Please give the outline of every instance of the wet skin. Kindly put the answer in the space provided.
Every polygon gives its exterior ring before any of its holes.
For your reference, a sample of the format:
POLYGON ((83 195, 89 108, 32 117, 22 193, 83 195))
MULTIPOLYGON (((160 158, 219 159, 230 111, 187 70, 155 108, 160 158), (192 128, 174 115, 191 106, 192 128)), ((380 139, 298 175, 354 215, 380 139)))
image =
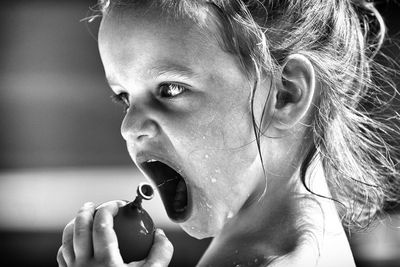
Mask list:
MULTIPOLYGON (((232 266, 241 263, 251 266, 265 266, 270 259, 276 256, 288 255, 279 266, 312 266, 321 258, 333 263, 330 252, 342 247, 345 258, 352 260, 350 250, 334 205, 316 200, 302 187, 298 171, 311 140, 304 129, 309 122, 306 118, 314 96, 315 79, 311 63, 303 57, 294 57, 287 70, 289 88, 284 88, 286 93, 292 88, 302 91, 293 102, 276 105, 277 89, 271 88, 268 78, 263 79, 255 99, 255 119, 259 119, 267 95, 271 95, 266 105, 264 121, 269 127, 261 139, 265 173, 262 169, 253 130, 250 103, 251 90, 253 82, 245 76, 236 58, 223 50, 213 36, 217 34, 200 28, 189 21, 165 19, 156 9, 144 10, 129 9, 123 10, 118 9, 103 17, 99 33, 99 48, 107 78, 113 91, 126 106, 127 110, 121 127, 121 132, 133 161, 140 167, 143 160, 156 159, 175 167, 184 178, 188 189, 189 214, 187 219, 178 223, 186 232, 197 238, 216 237, 199 265, 232 266), (299 244, 301 230, 298 226, 306 221, 309 229, 318 238, 299 244), (321 229, 336 234, 328 239, 321 229), (315 249, 324 242, 326 252, 315 249), (268 186, 264 193, 266 179, 268 186)), ((323 172, 317 174, 316 191, 329 196, 323 172)))
POLYGON ((115 94, 122 95, 127 106, 127 111, 121 127, 121 132, 126 142, 131 158, 137 163, 142 158, 156 156, 167 161, 179 169, 187 184, 189 201, 191 211, 189 219, 179 224, 190 234, 198 238, 215 236, 234 215, 251 199, 259 195, 264 183, 253 132, 249 102, 252 84, 244 75, 236 59, 231 55, 223 51, 215 39, 190 23, 167 21, 159 16, 158 11, 150 11, 146 13, 130 10, 129 12, 116 11, 103 18, 99 34, 99 49, 109 83, 115 94), (172 90, 165 93, 166 87, 172 90))

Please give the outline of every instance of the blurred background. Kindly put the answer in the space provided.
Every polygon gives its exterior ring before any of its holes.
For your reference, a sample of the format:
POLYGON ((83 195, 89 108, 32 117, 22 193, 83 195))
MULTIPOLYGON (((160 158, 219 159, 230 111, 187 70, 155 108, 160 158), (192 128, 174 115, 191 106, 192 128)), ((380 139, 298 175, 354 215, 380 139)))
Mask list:
MULTIPOLYGON (((15 0, 4 1, 0 13, 0 121, 2 126, 0 132, 0 266, 9 267, 57 266, 56 253, 61 243, 61 236, 64 225, 75 216, 76 212, 84 202, 92 201, 98 204, 113 199, 132 199, 135 195, 136 186, 144 180, 131 162, 118 129, 122 118, 122 108, 112 103, 109 97, 111 93, 107 86, 97 49, 96 36, 98 21, 90 24, 80 21, 90 15, 89 8, 97 1, 87 0, 15 0)), ((349 238, 358 266, 400 266, 400 221, 395 211, 372 232, 353 235, 349 238)), ((145 203, 145 207, 152 216, 157 226, 165 229, 175 247, 174 257, 170 266, 194 266, 211 240, 196 240, 189 237, 167 219, 160 200, 157 196, 153 201, 145 203)), ((400 31, 400 9, 397 3, 384 1, 379 7, 385 15, 392 38, 400 31)), ((400 51, 390 43, 386 50, 397 58, 400 51)))

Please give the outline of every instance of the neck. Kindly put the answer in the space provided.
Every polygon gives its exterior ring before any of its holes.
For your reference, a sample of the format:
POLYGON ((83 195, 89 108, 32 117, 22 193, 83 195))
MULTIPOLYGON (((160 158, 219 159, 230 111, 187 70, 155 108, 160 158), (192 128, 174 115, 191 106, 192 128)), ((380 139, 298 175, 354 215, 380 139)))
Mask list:
POLYGON ((328 197, 323 198, 308 192, 300 182, 299 172, 297 170, 286 183, 282 184, 282 179, 277 179, 269 181, 267 190, 261 198, 257 197, 242 209, 238 214, 213 241, 199 265, 233 266, 244 264, 250 266, 354 266, 350 249, 333 201, 329 199, 330 195, 320 161, 312 167, 306 182, 308 186, 314 193, 328 197))

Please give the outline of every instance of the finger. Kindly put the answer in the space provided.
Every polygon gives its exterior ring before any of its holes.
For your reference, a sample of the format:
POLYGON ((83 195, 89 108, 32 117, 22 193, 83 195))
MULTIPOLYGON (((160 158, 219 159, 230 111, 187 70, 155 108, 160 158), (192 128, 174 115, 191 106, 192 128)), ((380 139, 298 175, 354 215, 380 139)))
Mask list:
POLYGON ((61 267, 67 267, 67 265, 64 259, 62 251, 62 247, 60 247, 57 254, 57 258, 58 266, 61 267))
POLYGON ((63 257, 67 265, 69 265, 75 260, 75 256, 73 248, 73 238, 74 224, 74 220, 73 220, 68 223, 64 229, 62 239, 62 245, 61 249, 62 251, 63 257))
POLYGON ((94 209, 94 204, 90 202, 84 204, 82 208, 80 209, 76 218, 75 217, 73 240, 73 245, 75 256, 75 258, 86 259, 93 255, 92 238, 92 229, 94 209))
POLYGON ((115 232, 113 228, 113 218, 117 213, 119 207, 125 204, 124 202, 117 202, 113 201, 102 205, 96 212, 93 223, 93 245, 94 257, 100 261, 108 263, 120 264, 124 262, 123 261, 118 248, 118 243, 117 238, 115 232))
POLYGON ((160 266, 168 266, 172 258, 174 249, 172 244, 168 239, 165 234, 163 230, 159 229, 156 229, 153 246, 152 247, 147 258, 143 267, 160 266))

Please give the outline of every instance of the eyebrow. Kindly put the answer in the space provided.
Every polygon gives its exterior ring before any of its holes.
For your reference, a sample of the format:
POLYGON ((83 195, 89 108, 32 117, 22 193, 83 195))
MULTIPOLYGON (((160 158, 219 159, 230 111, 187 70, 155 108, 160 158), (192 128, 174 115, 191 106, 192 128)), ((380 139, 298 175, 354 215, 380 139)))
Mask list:
MULTIPOLYGON (((167 62, 169 63, 161 63, 154 66, 147 70, 147 74, 148 74, 152 77, 157 77, 166 76, 174 78, 178 78, 189 79, 198 76, 197 72, 196 74, 191 68, 178 64, 174 63, 167 62)), ((109 75, 111 76, 106 76, 106 80, 110 86, 117 85, 119 84, 114 80, 114 75, 109 75)))
POLYGON ((149 69, 148 72, 152 77, 167 76, 175 77, 180 78, 192 78, 199 75, 197 75, 191 68, 178 64, 174 63, 167 62, 169 63, 162 63, 155 66, 149 69))

